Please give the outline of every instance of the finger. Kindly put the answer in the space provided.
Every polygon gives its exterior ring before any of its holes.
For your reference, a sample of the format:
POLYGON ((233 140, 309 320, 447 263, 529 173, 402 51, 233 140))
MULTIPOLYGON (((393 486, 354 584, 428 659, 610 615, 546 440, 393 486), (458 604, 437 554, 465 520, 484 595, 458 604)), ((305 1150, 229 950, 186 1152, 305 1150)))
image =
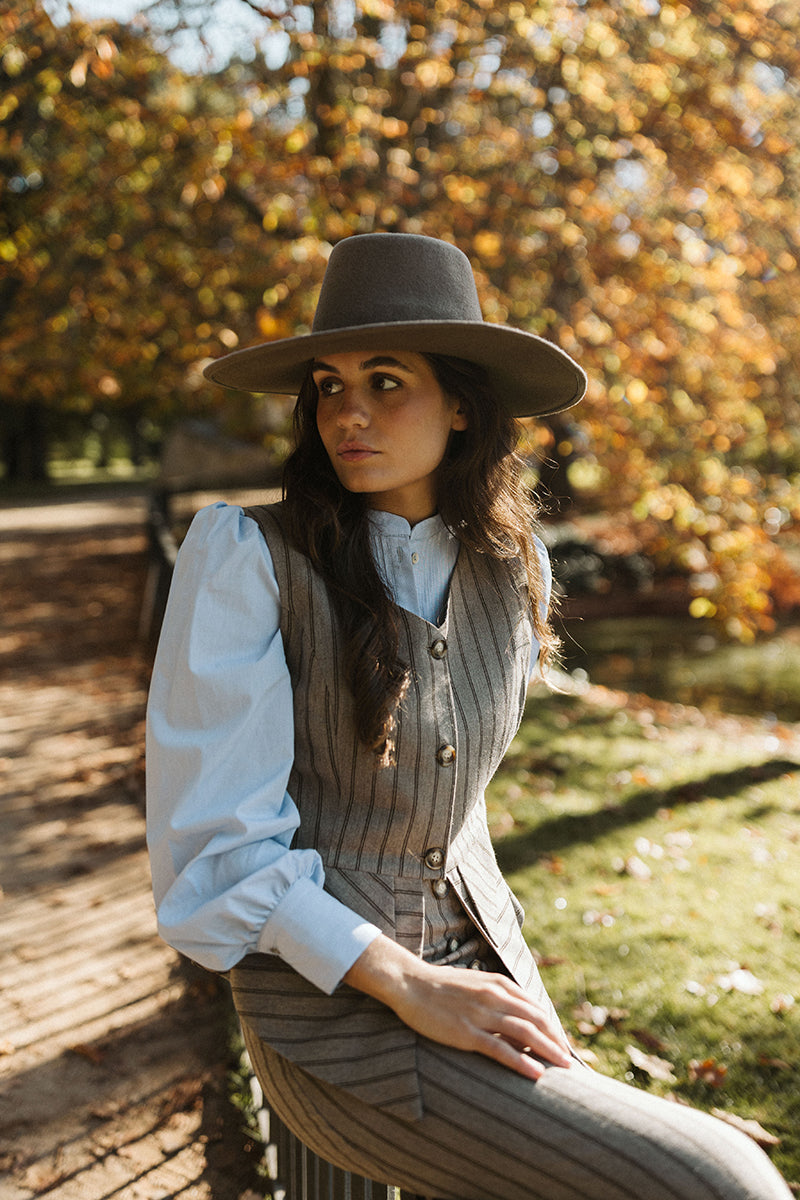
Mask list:
POLYGON ((541 1078, 547 1068, 544 1063, 526 1053, 520 1051, 500 1036, 483 1034, 474 1048, 479 1052, 521 1075, 530 1079, 534 1082, 541 1078))
POLYGON ((508 1000, 515 1003, 501 1006, 507 1014, 514 1014, 524 1020, 531 1021, 536 1027, 541 1029, 558 1044, 572 1062, 572 1050, 566 1033, 550 1007, 545 1008, 539 1007, 529 994, 512 981, 503 976, 494 976, 508 996, 508 1000))
POLYGON ((522 1026, 529 1026, 541 1032, 558 1044, 567 1054, 571 1053, 566 1034, 551 1008, 539 1007, 527 994, 515 995, 495 995, 490 993, 484 997, 475 997, 485 1003, 489 1024, 480 1022, 488 1031, 496 1032, 497 1021, 515 1021, 522 1026))
POLYGON ((547 1026, 542 1029, 524 1022, 512 1021, 498 1022, 497 1035, 521 1052, 531 1052, 558 1066, 569 1067, 573 1061, 569 1049, 565 1047, 558 1032, 547 1026))

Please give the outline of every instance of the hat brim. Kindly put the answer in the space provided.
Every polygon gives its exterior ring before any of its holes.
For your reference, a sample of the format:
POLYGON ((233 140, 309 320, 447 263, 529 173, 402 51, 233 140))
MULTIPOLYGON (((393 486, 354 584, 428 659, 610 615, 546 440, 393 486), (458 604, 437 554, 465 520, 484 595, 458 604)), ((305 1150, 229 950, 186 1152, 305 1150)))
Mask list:
POLYGON ((206 366, 203 376, 225 387, 257 393, 297 395, 311 361, 333 353, 374 349, 397 350, 455 356, 480 365, 486 370, 495 395, 513 416, 547 415, 561 412, 579 402, 587 388, 586 374, 563 350, 545 339, 514 327, 486 322, 450 321, 416 321, 393 324, 362 325, 277 340, 232 352, 206 366))

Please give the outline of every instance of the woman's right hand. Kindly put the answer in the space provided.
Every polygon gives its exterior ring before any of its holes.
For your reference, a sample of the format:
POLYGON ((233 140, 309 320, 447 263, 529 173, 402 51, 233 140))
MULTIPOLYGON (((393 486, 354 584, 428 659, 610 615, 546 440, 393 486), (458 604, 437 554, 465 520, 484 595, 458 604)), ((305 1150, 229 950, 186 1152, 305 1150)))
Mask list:
POLYGON ((540 1078, 546 1068, 537 1058, 561 1067, 571 1067, 573 1060, 562 1028, 517 983, 503 975, 426 963, 382 934, 372 942, 344 976, 344 982, 388 1004, 410 1028, 437 1042, 485 1055, 533 1080, 540 1078))

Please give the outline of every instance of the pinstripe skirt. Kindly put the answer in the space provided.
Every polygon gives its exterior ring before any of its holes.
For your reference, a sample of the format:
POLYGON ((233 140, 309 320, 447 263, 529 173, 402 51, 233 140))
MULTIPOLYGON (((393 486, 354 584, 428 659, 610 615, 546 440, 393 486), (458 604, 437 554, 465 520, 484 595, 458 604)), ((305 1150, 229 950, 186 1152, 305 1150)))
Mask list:
MULTIPOLYGON (((766 1156, 749 1138, 714 1118, 578 1066, 568 1070, 550 1067, 535 1084, 485 1057, 444 1046, 417 1036, 414 1059, 422 1097, 422 1118, 410 1121, 316 1076, 267 1045, 243 1016, 242 1023, 248 1054, 271 1107, 296 1136, 321 1157, 342 1168, 414 1193, 450 1200, 789 1200, 790 1192, 766 1156)), ((451 894, 433 911, 427 930, 425 958, 437 963, 503 972, 503 966, 451 894)))

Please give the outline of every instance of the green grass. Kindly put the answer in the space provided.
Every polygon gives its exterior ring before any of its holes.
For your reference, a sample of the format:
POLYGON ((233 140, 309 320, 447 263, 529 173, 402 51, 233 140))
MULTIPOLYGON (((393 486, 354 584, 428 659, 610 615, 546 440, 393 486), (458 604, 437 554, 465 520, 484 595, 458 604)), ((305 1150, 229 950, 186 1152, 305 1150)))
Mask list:
POLYGON ((526 934, 543 963, 543 977, 578 1047, 589 1051, 597 1068, 651 1090, 755 1121, 781 1140, 771 1157, 791 1182, 800 1178, 800 728, 700 712, 593 688, 580 695, 554 695, 539 689, 531 696, 523 725, 486 797, 500 864, 527 910, 526 934), (675 1082, 665 1082, 633 1067, 626 1047, 631 1045, 671 1063, 675 1082), (764 989, 754 995, 725 986, 735 968, 746 968, 764 989), (586 1002, 599 1007, 596 1032, 578 1030, 577 1007, 586 1002), (713 1060, 714 1086, 692 1078, 691 1061, 713 1060))
POLYGON ((106 467, 98 467, 94 461, 88 457, 68 460, 51 459, 48 465, 48 476, 53 483, 104 483, 149 481, 156 473, 155 464, 149 463, 144 466, 135 465, 125 458, 112 459, 106 467))

